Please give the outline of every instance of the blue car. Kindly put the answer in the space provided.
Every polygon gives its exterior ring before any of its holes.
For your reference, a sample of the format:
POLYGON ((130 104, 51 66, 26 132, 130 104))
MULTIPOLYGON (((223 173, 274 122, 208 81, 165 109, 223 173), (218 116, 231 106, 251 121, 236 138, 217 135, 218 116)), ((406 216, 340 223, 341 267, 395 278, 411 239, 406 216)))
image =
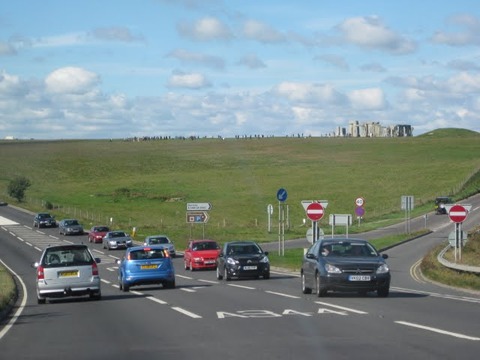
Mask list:
POLYGON ((119 265, 118 279, 120 290, 128 292, 131 286, 161 284, 166 288, 175 288, 175 273, 172 260, 169 254, 168 249, 161 245, 154 245, 150 246, 136 246, 127 249, 123 258, 117 261, 119 265))

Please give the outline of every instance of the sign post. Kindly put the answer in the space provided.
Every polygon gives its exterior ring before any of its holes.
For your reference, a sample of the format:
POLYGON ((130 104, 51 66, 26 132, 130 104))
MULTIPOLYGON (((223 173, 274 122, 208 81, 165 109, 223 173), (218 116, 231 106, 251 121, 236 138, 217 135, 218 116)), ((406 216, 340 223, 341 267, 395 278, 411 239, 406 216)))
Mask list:
POLYGON ((450 218, 455 224, 455 263, 457 260, 457 249, 459 254, 459 259, 461 262, 461 254, 463 243, 462 245, 463 240, 462 231, 462 223, 466 218, 468 214, 468 209, 462 205, 456 204, 448 208, 448 214, 450 218))
POLYGON ((279 231, 278 235, 279 245, 279 256, 284 256, 285 246, 285 202, 288 196, 286 189, 282 188, 280 188, 277 192, 277 199, 279 202, 279 227, 278 225, 279 231))

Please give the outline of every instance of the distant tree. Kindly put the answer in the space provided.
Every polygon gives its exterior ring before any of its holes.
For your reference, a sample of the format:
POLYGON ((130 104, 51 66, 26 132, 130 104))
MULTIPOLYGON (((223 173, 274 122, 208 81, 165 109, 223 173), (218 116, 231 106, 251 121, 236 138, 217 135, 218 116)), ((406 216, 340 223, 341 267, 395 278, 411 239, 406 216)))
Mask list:
POLYGON ((23 176, 19 176, 9 182, 7 189, 8 195, 16 199, 20 202, 23 201, 25 195, 25 191, 31 186, 30 180, 23 176))

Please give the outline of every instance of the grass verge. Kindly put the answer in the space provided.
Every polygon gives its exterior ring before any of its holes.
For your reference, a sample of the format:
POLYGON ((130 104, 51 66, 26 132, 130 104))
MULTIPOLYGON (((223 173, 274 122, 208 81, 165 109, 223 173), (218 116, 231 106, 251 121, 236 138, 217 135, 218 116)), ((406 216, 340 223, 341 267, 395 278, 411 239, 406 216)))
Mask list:
POLYGON ((15 283, 11 274, 4 266, 0 265, 0 316, 15 297, 16 293, 16 288, 15 283))

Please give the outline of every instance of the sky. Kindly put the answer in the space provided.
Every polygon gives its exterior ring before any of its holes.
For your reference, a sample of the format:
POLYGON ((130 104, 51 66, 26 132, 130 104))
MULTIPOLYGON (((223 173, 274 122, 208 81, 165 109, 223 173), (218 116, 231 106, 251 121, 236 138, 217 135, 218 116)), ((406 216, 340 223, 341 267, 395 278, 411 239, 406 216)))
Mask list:
POLYGON ((439 128, 463 128, 480 132, 480 0, 412 0, 396 1, 374 0, 111 0, 16 0, 2 2, 0 6, 0 138, 35 139, 98 139, 144 137, 187 137, 298 136, 330 136, 339 127, 348 127, 349 122, 377 122, 384 126, 411 124, 414 137, 439 128))

